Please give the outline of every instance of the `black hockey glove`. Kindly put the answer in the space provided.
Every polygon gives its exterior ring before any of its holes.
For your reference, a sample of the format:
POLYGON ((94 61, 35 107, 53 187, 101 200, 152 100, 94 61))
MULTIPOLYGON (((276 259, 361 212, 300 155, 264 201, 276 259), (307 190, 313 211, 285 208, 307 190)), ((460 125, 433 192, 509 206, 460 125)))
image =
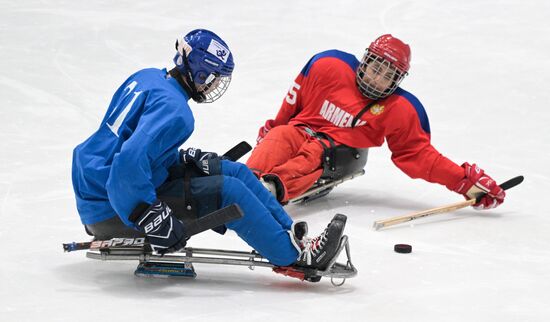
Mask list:
POLYGON ((188 150, 180 150, 180 157, 181 161, 186 165, 193 165, 200 175, 218 175, 221 173, 221 169, 220 158, 217 153, 211 152, 203 152, 199 149, 191 148, 186 149, 188 150))
POLYGON ((187 237, 183 223, 172 215, 172 211, 167 204, 158 199, 154 204, 150 205, 144 204, 139 205, 133 212, 129 219, 137 225, 139 230, 145 234, 154 251, 163 254, 174 252, 184 248, 186 244, 187 237))
POLYGON ((189 148, 185 150, 180 150, 180 158, 183 163, 187 164, 191 163, 200 164, 201 161, 207 159, 218 158, 218 154, 213 152, 204 152, 200 149, 193 148, 189 148))

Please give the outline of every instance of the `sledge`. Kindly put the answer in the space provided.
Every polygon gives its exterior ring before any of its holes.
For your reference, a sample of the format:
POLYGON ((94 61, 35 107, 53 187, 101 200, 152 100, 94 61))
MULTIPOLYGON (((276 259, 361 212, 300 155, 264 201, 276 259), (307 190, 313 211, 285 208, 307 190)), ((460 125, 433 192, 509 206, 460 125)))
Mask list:
POLYGON ((365 170, 361 168, 361 170, 351 174, 338 179, 334 179, 328 178, 327 179, 321 178, 314 183, 314 185, 303 194, 295 198, 289 199, 289 204, 303 203, 307 203, 312 201, 323 197, 329 194, 334 188, 342 183, 356 178, 365 174, 365 170))
POLYGON ((345 234, 340 240, 339 249, 325 270, 302 267, 290 266, 283 267, 272 264, 254 250, 249 252, 243 251, 212 249, 187 247, 176 253, 161 255, 152 252, 145 238, 114 238, 110 240, 62 244, 66 253, 78 250, 87 250, 86 257, 97 260, 106 261, 138 261, 138 266, 133 274, 142 277, 181 278, 196 278, 197 274, 193 263, 205 264, 246 266, 251 270, 260 267, 271 268, 274 272, 302 280, 313 282, 318 282, 324 277, 329 278, 334 286, 342 286, 347 278, 351 278, 357 275, 357 269, 352 265, 348 238, 345 234), (338 257, 345 250, 346 259, 344 263, 337 262, 338 257))

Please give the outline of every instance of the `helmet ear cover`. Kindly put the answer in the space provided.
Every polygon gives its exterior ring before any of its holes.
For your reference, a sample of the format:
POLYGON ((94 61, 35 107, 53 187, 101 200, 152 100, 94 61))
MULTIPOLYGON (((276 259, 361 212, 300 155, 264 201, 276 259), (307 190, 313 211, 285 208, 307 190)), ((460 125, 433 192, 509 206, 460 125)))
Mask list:
POLYGON ((198 92, 194 82, 192 73, 189 64, 187 56, 187 52, 191 52, 191 47, 182 39, 177 39, 175 45, 176 49, 178 52, 174 58, 174 62, 176 63, 176 67, 169 72, 171 76, 175 78, 178 82, 189 94, 193 100, 199 103, 205 100, 205 97, 198 92), (178 68, 178 66, 183 66, 183 68, 178 68), (183 77, 186 80, 183 83, 183 77))

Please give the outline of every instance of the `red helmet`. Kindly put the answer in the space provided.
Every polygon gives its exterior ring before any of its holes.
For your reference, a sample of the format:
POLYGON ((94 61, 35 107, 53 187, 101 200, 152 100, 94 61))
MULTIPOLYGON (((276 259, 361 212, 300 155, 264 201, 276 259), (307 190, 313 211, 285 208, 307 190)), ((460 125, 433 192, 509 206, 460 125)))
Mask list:
POLYGON ((374 42, 372 42, 368 48, 368 51, 377 55, 387 60, 392 64, 396 66, 402 73, 407 73, 410 67, 411 53, 409 45, 405 44, 399 39, 394 37, 390 34, 385 34, 376 39, 374 42))

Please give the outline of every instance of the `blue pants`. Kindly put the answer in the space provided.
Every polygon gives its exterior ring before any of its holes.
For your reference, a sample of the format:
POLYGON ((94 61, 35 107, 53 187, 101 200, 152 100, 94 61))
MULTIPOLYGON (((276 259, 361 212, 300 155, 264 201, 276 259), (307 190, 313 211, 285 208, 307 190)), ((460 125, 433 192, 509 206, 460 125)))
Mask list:
POLYGON ((263 186, 259 181, 244 164, 224 160, 220 163, 223 180, 221 195, 221 208, 236 203, 243 211, 244 215, 241 219, 226 223, 227 228, 233 230, 248 244, 275 265, 286 266, 296 262, 299 253, 292 244, 288 233, 292 224, 292 220, 273 196, 263 186))

